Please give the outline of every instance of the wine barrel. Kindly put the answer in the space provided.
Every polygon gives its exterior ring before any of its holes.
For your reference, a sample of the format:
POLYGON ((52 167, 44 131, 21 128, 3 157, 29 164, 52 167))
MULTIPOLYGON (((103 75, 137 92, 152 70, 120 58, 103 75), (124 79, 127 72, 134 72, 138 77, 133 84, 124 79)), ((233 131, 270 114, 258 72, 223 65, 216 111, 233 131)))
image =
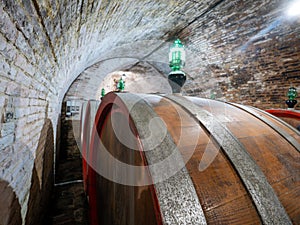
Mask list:
POLYGON ((83 103, 81 108, 80 123, 80 136, 82 160, 83 181, 85 191, 87 192, 88 181, 87 176, 88 178, 88 162, 87 164, 88 158, 89 148, 90 142, 90 138, 92 131, 93 126, 95 117, 100 101, 94 100, 90 100, 88 101, 83 103))
POLYGON ((96 114, 90 142, 88 168, 90 216, 91 224, 173 224, 300 224, 300 136, 294 129, 272 116, 257 109, 241 105, 193 97, 185 97, 178 95, 167 95, 119 93, 109 93, 103 98, 96 114))
POLYGON ((298 133, 300 130, 300 112, 295 110, 291 110, 277 109, 268 109, 265 111, 279 118, 292 126, 297 129, 298 129, 298 133))
POLYGON ((81 106, 80 117, 80 136, 79 134, 80 140, 80 147, 82 150, 83 145, 84 133, 84 125, 86 113, 86 109, 87 107, 88 101, 84 101, 86 102, 83 102, 81 106))

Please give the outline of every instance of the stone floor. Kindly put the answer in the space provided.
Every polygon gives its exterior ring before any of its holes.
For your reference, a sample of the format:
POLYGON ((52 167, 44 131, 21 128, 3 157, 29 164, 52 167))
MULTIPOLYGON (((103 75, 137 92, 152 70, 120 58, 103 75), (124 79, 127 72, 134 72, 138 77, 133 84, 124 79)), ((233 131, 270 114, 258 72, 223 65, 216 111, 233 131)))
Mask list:
POLYGON ((49 217, 49 221, 45 221, 45 224, 54 225, 88 225, 88 205, 86 196, 83 188, 82 177, 82 168, 81 155, 75 139, 76 133, 72 130, 79 130, 79 121, 63 120, 61 128, 61 144, 60 155, 57 166, 55 181, 55 185, 51 210, 49 217))

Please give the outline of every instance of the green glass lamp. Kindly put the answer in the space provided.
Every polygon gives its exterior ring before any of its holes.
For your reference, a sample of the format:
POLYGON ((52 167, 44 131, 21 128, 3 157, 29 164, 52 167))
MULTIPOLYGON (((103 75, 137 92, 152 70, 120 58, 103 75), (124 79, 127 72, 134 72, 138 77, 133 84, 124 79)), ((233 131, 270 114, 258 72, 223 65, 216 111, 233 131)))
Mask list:
POLYGON ((123 79, 121 78, 123 77, 121 77, 117 85, 117 87, 118 91, 122 91, 120 92, 124 91, 125 87, 125 83, 123 79))
POLYGON ((172 71, 180 71, 180 69, 184 67, 185 63, 185 51, 184 46, 181 42, 180 39, 176 39, 173 44, 170 48, 169 55, 169 65, 172 71))
POLYGON ((105 89, 103 87, 101 90, 101 97, 104 97, 105 95, 105 89))
POLYGON ((286 104, 288 105, 288 108, 295 108, 293 107, 297 104, 297 100, 295 99, 297 96, 297 92, 296 88, 292 87, 291 86, 288 90, 287 95, 287 97, 290 99, 286 100, 286 104))
POLYGON ((173 93, 180 93, 181 89, 181 88, 184 84, 186 80, 186 76, 184 72, 180 70, 184 67, 185 63, 185 60, 186 56, 184 46, 181 42, 180 39, 176 39, 172 45, 171 46, 169 52, 169 66, 171 69, 171 71, 168 76, 168 80, 170 85, 171 85, 173 93))

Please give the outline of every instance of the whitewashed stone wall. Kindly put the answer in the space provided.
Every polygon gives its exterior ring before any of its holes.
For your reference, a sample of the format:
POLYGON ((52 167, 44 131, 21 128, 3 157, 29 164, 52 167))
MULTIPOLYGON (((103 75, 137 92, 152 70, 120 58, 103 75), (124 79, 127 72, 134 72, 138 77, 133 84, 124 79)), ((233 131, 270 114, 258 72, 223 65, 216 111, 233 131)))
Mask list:
POLYGON ((116 0, 109 1, 71 0, 60 1, 56 0, 0 0, 0 167, 0 179, 7 181, 16 193, 21 207, 23 224, 26 216, 30 185, 37 144, 45 118, 49 118, 52 122, 55 134, 57 121, 63 99, 75 79, 87 68, 97 62, 112 62, 110 69, 129 68, 135 62, 146 62, 158 69, 166 67, 168 46, 175 37, 180 37, 189 51, 186 70, 189 79, 184 90, 189 94, 209 97, 211 91, 216 92, 216 97, 227 100, 257 105, 282 107, 287 87, 294 85, 299 89, 300 81, 299 76, 300 66, 299 47, 300 41, 299 20, 281 22, 279 26, 250 43, 251 38, 267 27, 281 15, 286 6, 280 0, 248 1, 214 0, 196 1, 184 0, 180 1, 116 0), (231 54, 246 45, 248 48, 238 54, 231 54), (116 58, 121 64, 115 67, 116 58))

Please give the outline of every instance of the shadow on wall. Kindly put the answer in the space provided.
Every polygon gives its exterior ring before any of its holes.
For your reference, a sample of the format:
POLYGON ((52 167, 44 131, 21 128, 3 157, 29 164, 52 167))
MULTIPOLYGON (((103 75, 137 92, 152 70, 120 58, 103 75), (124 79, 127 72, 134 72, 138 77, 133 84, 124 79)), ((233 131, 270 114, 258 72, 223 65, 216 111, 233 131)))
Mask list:
MULTIPOLYGON (((55 166, 54 170, 54 172, 55 174, 57 170, 57 166, 60 154, 61 138, 61 119, 62 115, 60 114, 59 114, 57 119, 56 136, 56 140, 55 151, 54 158, 55 156, 54 168, 55 166)), ((56 178, 54 174, 54 183, 56 183, 56 178)))
POLYGON ((28 205, 28 209, 26 217, 26 225, 44 224, 44 219, 47 214, 47 211, 50 205, 49 204, 53 188, 54 180, 53 172, 54 158, 54 150, 53 127, 50 119, 46 119, 42 129, 38 145, 36 152, 36 156, 32 173, 32 178, 31 182, 30 195, 28 205))
POLYGON ((3 225, 17 225, 22 224, 21 213, 21 206, 20 208, 19 202, 14 191, 13 190, 9 185, 9 183, 3 180, 0 180, 0 203, 1 201, 0 208, 0 224, 3 225))

